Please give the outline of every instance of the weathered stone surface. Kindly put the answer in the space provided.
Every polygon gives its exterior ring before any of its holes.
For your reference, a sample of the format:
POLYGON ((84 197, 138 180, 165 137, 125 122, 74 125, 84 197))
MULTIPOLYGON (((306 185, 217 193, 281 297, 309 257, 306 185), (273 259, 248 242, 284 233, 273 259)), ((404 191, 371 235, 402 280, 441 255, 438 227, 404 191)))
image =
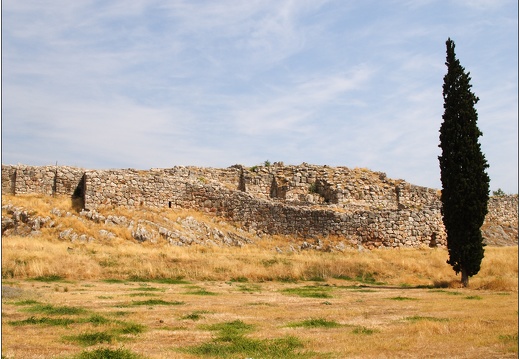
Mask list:
MULTIPOLYGON (((440 209, 439 191, 387 178, 386 174, 362 169, 308 165, 288 166, 279 163, 268 167, 261 166, 250 169, 237 165, 224 169, 189 167, 180 166, 168 169, 134 170, 87 170, 63 166, 2 166, 2 188, 5 193, 22 193, 65 194, 81 198, 85 209, 79 214, 84 218, 100 223, 130 228, 138 241, 153 241, 162 238, 177 246, 198 243, 219 243, 225 245, 240 245, 248 241, 186 219, 181 225, 186 229, 182 232, 167 228, 160 228, 152 223, 135 223, 123 217, 99 215, 94 209, 105 206, 148 206, 168 209, 174 207, 193 208, 227 218, 243 226, 245 230, 256 235, 269 234, 295 235, 304 238, 335 236, 345 238, 345 243, 362 245, 367 248, 413 246, 444 246, 446 242, 440 209)), ((508 242, 518 243, 518 195, 491 198, 483 232, 489 244, 498 236, 496 243, 508 242)), ((18 223, 30 224, 29 229, 36 231, 49 220, 29 218, 30 214, 19 211, 11 211, 11 221, 2 219, 2 231, 19 228, 18 223)), ((325 250, 341 250, 308 240, 299 247, 325 250)), ((53 214, 63 216, 56 210, 53 214)))

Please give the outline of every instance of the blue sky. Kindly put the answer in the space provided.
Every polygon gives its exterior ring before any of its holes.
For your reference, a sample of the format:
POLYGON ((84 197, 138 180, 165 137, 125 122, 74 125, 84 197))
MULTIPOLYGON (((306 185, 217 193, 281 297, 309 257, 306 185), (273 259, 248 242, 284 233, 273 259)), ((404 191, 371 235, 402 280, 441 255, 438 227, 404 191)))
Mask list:
POLYGON ((500 188, 509 193, 518 193, 518 4, 516 0, 209 0, 73 0, 3 0, 2 5, 2 163, 38 165, 60 164, 89 168, 146 168, 188 165, 225 168, 234 164, 257 165, 265 161, 368 168, 419 185, 440 189, 438 157, 439 132, 443 110, 442 85, 445 72, 446 38, 455 40, 457 57, 472 77, 473 92, 481 99, 477 105, 482 149, 490 165, 491 191, 500 188))

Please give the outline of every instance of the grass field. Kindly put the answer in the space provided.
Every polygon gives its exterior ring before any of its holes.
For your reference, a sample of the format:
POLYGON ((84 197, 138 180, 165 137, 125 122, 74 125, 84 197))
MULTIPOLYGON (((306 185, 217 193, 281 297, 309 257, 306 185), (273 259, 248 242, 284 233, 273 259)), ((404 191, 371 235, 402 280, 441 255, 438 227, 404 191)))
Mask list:
MULTIPOLYGON (((2 238, 2 358, 340 358, 518 358, 518 247, 487 247, 480 273, 471 278, 469 288, 460 288, 458 277, 446 263, 447 251, 440 248, 334 252, 326 253, 311 251, 277 253, 275 249, 287 238, 265 237, 261 243, 239 247, 180 247, 131 241, 123 232, 115 239, 78 244, 58 239, 52 228, 36 236, 6 236, 2 238)), ((47 198, 31 198, 31 205, 24 201, 24 206, 46 215, 53 206, 68 210, 66 201, 46 204, 47 198)), ((100 229, 73 216, 54 219, 66 221, 66 227, 95 233, 100 229)))
POLYGON ((405 287, 367 284, 343 279, 292 282, 206 281, 164 280, 136 281, 124 280, 66 281, 53 278, 40 278, 36 280, 18 280, 4 281, 4 285, 19 289, 16 294, 3 299, 2 314, 2 357, 7 358, 316 358, 391 358, 397 357, 432 358, 514 358, 518 356, 518 292, 466 289, 405 287))

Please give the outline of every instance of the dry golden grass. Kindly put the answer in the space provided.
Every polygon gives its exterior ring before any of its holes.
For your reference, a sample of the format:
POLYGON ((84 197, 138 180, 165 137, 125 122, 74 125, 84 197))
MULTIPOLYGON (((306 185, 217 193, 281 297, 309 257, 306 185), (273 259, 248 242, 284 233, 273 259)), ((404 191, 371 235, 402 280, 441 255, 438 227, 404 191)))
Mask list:
MULTIPOLYGON (((251 281, 328 279, 335 278, 358 278, 366 282, 383 282, 390 285, 415 286, 458 286, 458 278, 446 261, 448 252, 444 249, 414 249, 359 251, 350 250, 340 253, 324 253, 312 251, 293 253, 277 253, 272 248, 266 249, 252 245, 241 247, 205 247, 199 246, 179 247, 162 244, 137 243, 127 240, 115 239, 108 243, 91 243, 75 244, 49 238, 9 236, 2 240, 2 268, 3 278, 27 279, 42 276, 57 276, 70 280, 142 277, 150 279, 180 277, 190 280, 230 280, 243 277, 251 281)), ((518 258, 517 247, 487 247, 481 270, 470 282, 470 288, 514 291, 518 291, 518 258)))
MULTIPOLYGON (((31 316, 41 317, 45 315, 24 312, 32 306, 16 298, 3 300, 3 355, 7 358, 68 358, 85 350, 108 347, 115 349, 122 346, 147 358, 198 358, 177 349, 210 343, 216 336, 204 326, 239 320, 255 328, 246 337, 263 341, 283 338, 289 335, 300 340, 310 358, 351 358, 424 357, 476 358, 517 358, 518 330, 517 293, 462 289, 424 289, 383 286, 355 289, 350 281, 332 280, 325 282, 312 282, 289 283, 273 282, 253 283, 247 282, 193 281, 188 284, 166 284, 154 282, 134 282, 108 283, 100 281, 72 281, 48 283, 35 281, 11 281, 7 284, 24 290, 25 297, 53 305, 84 308, 87 312, 82 315, 61 315, 77 322, 68 326, 29 325, 16 326, 11 323, 25 320, 31 316), (87 347, 63 339, 76 334, 106 331, 109 325, 82 324, 80 320, 95 314, 113 322, 138 323, 146 328, 143 333, 87 347), (330 295, 326 298, 300 297, 283 290, 307 287, 322 289, 330 295), (336 323, 337 327, 299 327, 291 324, 318 318, 336 323), (213 295, 190 294, 193 287, 202 288, 213 295), (138 305, 150 300, 160 303, 181 303, 176 305, 158 304, 138 305)), ((248 352, 240 352, 239 355, 221 357, 245 358, 248 352)))
MULTIPOLYGON (((327 253, 313 251, 277 253, 275 247, 286 248, 291 238, 280 236, 265 237, 259 242, 241 247, 171 246, 164 242, 140 244, 132 240, 129 230, 120 230, 112 240, 97 239, 90 243, 74 243, 58 239, 58 232, 68 227, 95 236, 103 226, 74 216, 54 218, 64 225, 61 229, 45 228, 39 236, 7 236, 2 239, 2 277, 4 286, 21 290, 14 296, 2 298, 2 356, 6 358, 71 358, 81 352, 98 348, 123 348, 148 358, 197 358, 201 356, 179 350, 199 345, 222 345, 207 325, 239 320, 254 327, 243 337, 264 345, 291 335, 301 341, 305 355, 291 357, 332 358, 442 357, 459 358, 513 358, 518 356, 518 247, 487 247, 479 274, 471 278, 469 288, 460 288, 458 277, 446 263, 446 249, 413 249, 333 252, 327 253), (83 333, 108 332, 124 323, 137 323, 145 328, 144 332, 134 335, 126 334, 111 341, 86 347, 65 338, 83 333), (88 312, 78 315, 27 312, 35 302, 48 305, 83 308, 88 312), (37 319, 68 318, 76 321, 66 326, 43 324, 14 325, 32 317, 37 319), (293 324, 313 319, 333 321, 338 327, 301 327, 293 324), (92 314, 107 318, 110 323, 90 323, 86 321, 92 314)), ((182 210, 163 213, 158 210, 141 211, 117 208, 103 213, 159 221, 164 217, 171 222, 188 216, 229 231, 237 230, 232 225, 202 213, 182 210)), ((22 196, 2 199, 47 216, 52 208, 72 212, 70 200, 22 196)), ((271 357, 267 354, 255 356, 246 350, 225 357, 271 357)), ((231 337, 228 344, 241 337, 231 337)))
MULTIPOLYGON (((341 252, 326 253, 313 251, 276 253, 275 248, 288 248, 288 244, 299 240, 285 236, 265 236, 253 244, 240 247, 195 246, 183 247, 172 246, 160 240, 156 243, 138 243, 132 238, 131 231, 124 226, 111 226, 87 220, 79 216, 51 216, 59 225, 52 228, 43 228, 40 235, 32 237, 6 236, 2 242, 2 268, 3 278, 31 278, 41 276, 59 276, 70 280, 115 278, 124 279, 129 277, 158 278, 181 277, 191 280, 227 280, 242 277, 252 281, 279 280, 297 280, 341 278, 360 278, 366 281, 383 282, 392 285, 457 285, 458 278, 446 262, 448 252, 444 249, 410 249, 359 251, 351 249, 341 252), (72 242, 58 239, 59 232, 70 227, 76 232, 95 238, 93 242, 72 242), (117 236, 111 240, 99 238, 99 229, 108 229, 117 236)), ((518 291, 518 247, 487 247, 480 273, 470 280, 470 287, 476 289, 507 290, 518 291)), ((192 210, 176 210, 113 208, 98 211, 104 215, 123 216, 130 220, 141 219, 176 226, 179 218, 193 217, 197 221, 227 232, 238 232, 237 228, 219 218, 192 210)), ((63 213, 74 212, 70 201, 67 197, 33 196, 2 196, 2 202, 25 208, 42 216, 48 216, 53 208, 57 208, 63 213)), ((331 243, 340 240, 336 238, 326 238, 331 243)))

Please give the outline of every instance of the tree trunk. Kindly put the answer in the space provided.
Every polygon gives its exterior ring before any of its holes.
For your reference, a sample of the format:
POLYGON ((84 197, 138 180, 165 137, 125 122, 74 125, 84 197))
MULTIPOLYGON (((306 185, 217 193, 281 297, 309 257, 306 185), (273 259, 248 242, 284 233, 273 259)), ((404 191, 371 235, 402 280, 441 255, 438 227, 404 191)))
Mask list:
POLYGON ((461 282, 464 287, 468 287, 469 283, 469 279, 466 268, 463 267, 461 271, 461 282))

